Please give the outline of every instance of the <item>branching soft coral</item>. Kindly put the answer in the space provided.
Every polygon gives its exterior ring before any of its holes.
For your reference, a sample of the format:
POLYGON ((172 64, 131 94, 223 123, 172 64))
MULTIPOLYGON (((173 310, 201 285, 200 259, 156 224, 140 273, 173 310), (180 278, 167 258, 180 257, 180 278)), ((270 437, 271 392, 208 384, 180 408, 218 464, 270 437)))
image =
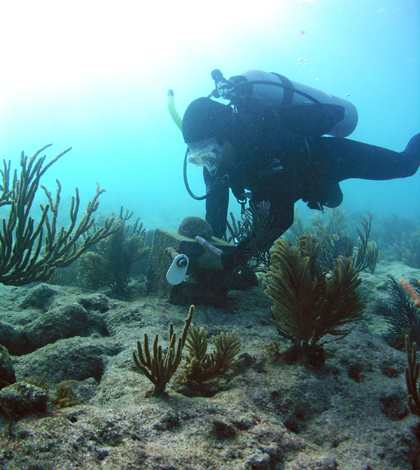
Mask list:
POLYGON ((412 280, 411 284, 404 280, 398 283, 396 279, 389 275, 388 296, 386 299, 380 299, 376 301, 373 312, 377 315, 382 316, 388 325, 388 328, 384 335, 384 339, 394 348, 400 350, 404 349, 405 345, 405 336, 408 335, 410 343, 414 342, 420 345, 420 310, 416 307, 414 298, 420 291, 420 287, 416 280, 412 280))
POLYGON ((337 258, 332 272, 328 273, 318 259, 320 248, 314 237, 310 236, 304 236, 299 238, 297 247, 293 247, 288 241, 278 240, 272 253, 270 271, 265 275, 266 294, 273 302, 272 310, 273 314, 272 320, 277 326, 280 335, 292 341, 292 346, 304 355, 308 355, 323 345, 318 342, 326 335, 334 335, 340 340, 352 331, 348 324, 361 319, 364 305, 359 298, 356 288, 362 283, 358 276, 358 271, 354 268, 350 259, 342 257, 337 258))
POLYGON ((126 236, 126 229, 124 224, 124 220, 117 220, 115 233, 97 245, 94 251, 87 252, 80 260, 78 269, 80 279, 85 286, 95 290, 105 286, 110 287, 113 292, 122 296, 126 293, 131 277, 131 268, 134 263, 149 256, 150 249, 145 246, 145 241, 144 234, 139 235, 135 232, 129 237, 126 236))
MULTIPOLYGON (((412 413, 420 417, 420 394, 418 382, 420 371, 420 366, 417 362, 417 350, 416 343, 413 342, 411 350, 409 343, 409 337, 405 335, 405 344, 407 353, 408 365, 406 368, 406 380, 408 395, 408 404, 412 413)), ((401 278, 400 284, 406 291, 413 301, 414 306, 419 309, 420 307, 420 294, 405 280, 401 278)))
POLYGON ((147 333, 144 334, 144 339, 143 344, 137 340, 137 352, 133 352, 133 360, 137 368, 154 384, 154 388, 152 392, 156 396, 164 393, 167 385, 178 368, 182 358, 182 351, 186 341, 188 331, 195 311, 195 306, 191 305, 188 316, 185 320, 184 328, 178 340, 174 331, 172 322, 169 328, 169 345, 165 356, 163 353, 163 349, 159 342, 159 335, 156 333, 151 352, 149 348, 149 339, 147 333))
POLYGON ((187 383, 196 382, 200 384, 213 379, 224 377, 228 371, 238 365, 242 361, 235 359, 241 348, 241 343, 234 330, 231 334, 223 332, 219 335, 212 337, 215 347, 214 353, 207 354, 207 332, 202 328, 198 328, 192 325, 189 330, 187 337, 186 344, 189 353, 185 358, 185 363, 183 367, 183 377, 187 383))
POLYGON ((3 170, 0 170, 0 207, 8 206, 9 212, 0 225, 0 283, 17 286, 48 280, 53 274, 55 269, 69 266, 92 246, 113 233, 113 218, 106 219, 103 227, 92 235, 88 235, 95 219, 93 215, 99 204, 98 198, 104 191, 97 182, 96 194, 88 204, 83 216, 77 226, 77 221, 80 204, 79 191, 72 197, 69 218, 69 227, 58 227, 58 217, 61 194, 61 185, 58 179, 56 180, 58 188, 54 198, 49 190, 40 183, 41 178, 50 167, 72 148, 63 151, 44 166, 45 158, 39 155, 52 144, 40 148, 30 159, 22 152, 20 163, 21 168, 19 177, 16 169, 12 180, 10 177, 11 163, 3 160, 3 170), (31 216, 31 210, 40 185, 49 201, 46 205, 41 204, 41 217, 37 223, 31 216))
POLYGON ((417 362, 417 350, 416 343, 412 343, 412 348, 410 348, 408 336, 405 336, 405 343, 406 347, 408 362, 408 367, 406 367, 406 382, 408 394, 408 404, 411 412, 416 415, 420 417, 420 394, 419 390, 418 381, 420 373, 420 366, 417 362))

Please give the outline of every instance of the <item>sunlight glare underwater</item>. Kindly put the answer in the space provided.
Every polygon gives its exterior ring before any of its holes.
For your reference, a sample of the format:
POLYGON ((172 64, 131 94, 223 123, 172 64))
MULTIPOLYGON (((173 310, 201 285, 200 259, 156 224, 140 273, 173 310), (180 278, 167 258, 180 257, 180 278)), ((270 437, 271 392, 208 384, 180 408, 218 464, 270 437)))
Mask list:
POLYGON ((224 2, 219 6, 213 2, 201 2, 181 0, 168 6, 165 2, 124 2, 114 3, 96 2, 23 2, 9 2, 2 7, 0 39, 10 46, 2 48, 1 57, 3 68, 7 73, 0 76, 1 91, 11 87, 45 85, 58 82, 64 85, 92 74, 120 74, 125 70, 142 70, 172 54, 181 54, 185 47, 193 42, 197 48, 202 42, 203 47, 213 38, 220 38, 235 24, 246 30, 269 18, 274 7, 284 19, 286 8, 274 1, 259 2, 258 8, 253 8, 251 14, 248 8, 238 2, 224 2))

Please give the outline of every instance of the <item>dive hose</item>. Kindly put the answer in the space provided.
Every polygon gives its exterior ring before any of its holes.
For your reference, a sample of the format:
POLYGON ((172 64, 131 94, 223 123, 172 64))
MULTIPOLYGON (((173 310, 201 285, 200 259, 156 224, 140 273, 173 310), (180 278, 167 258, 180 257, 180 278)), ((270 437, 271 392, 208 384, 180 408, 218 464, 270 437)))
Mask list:
MULTIPOLYGON (((172 89, 169 89, 167 93, 167 104, 169 112, 173 120, 179 129, 182 131, 182 120, 177 111, 175 107, 174 100, 174 93, 172 89)), ((186 189, 188 193, 193 199, 198 200, 203 200, 207 198, 208 193, 200 197, 195 195, 192 191, 188 183, 187 172, 187 163, 188 148, 184 156, 183 170, 183 174, 184 182, 186 189)))
POLYGON ((212 190, 210 189, 205 195, 201 196, 196 196, 192 191, 189 185, 187 175, 187 162, 188 164, 187 158, 188 152, 189 150, 187 149, 185 154, 183 166, 183 174, 184 182, 186 189, 188 193, 193 199, 198 200, 203 200, 207 198, 209 193, 212 190))

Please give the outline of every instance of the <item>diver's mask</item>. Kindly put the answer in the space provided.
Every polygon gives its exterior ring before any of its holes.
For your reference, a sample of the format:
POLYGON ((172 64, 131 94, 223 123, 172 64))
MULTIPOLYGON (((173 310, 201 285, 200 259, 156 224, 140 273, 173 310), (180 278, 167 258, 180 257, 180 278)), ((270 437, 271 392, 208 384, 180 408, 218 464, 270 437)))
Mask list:
POLYGON ((219 143, 215 138, 209 138, 188 144, 188 148, 187 161, 194 164, 199 167, 206 167, 210 174, 214 176, 216 172, 222 156, 223 154, 224 146, 219 143))

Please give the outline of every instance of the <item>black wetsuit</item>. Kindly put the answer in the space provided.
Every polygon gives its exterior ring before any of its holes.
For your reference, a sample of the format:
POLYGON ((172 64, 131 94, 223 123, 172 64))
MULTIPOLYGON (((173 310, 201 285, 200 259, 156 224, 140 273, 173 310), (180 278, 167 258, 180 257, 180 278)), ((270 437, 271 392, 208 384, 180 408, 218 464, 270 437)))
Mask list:
MULTIPOLYGON (((405 151, 401 153, 343 138, 323 137, 302 129, 295 133, 271 104, 263 100, 252 99, 235 114, 231 133, 228 139, 236 151, 236 161, 220 165, 214 177, 204 168, 204 177, 208 193, 206 204, 206 219, 212 227, 217 238, 225 234, 229 197, 229 187, 237 198, 241 199, 245 190, 251 191, 253 203, 269 201, 272 220, 271 229, 275 229, 271 242, 284 233, 293 223, 294 204, 302 198, 310 208, 337 207, 342 201, 343 197, 338 182, 352 178, 375 180, 384 180, 412 176, 418 169, 420 162, 420 134, 414 137, 405 151)), ((228 270, 246 259, 249 240, 246 239, 239 244, 232 254, 222 256, 223 267, 228 270)))

